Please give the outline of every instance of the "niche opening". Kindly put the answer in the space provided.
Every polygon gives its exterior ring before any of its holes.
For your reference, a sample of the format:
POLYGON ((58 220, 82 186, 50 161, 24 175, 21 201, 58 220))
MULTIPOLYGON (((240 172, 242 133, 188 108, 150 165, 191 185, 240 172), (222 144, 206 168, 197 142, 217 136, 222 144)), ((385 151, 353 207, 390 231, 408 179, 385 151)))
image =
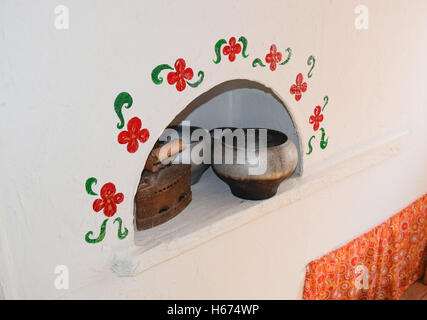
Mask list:
MULTIPOLYGON (((291 115, 284 104, 272 90, 257 82, 239 79, 225 82, 218 85, 197 97, 172 120, 168 127, 180 125, 184 121, 207 130, 222 127, 251 128, 266 128, 276 130, 283 133, 292 141, 296 148, 298 156, 298 161, 293 176, 301 176, 302 168, 301 141, 296 127, 291 115)), ((255 205, 257 201, 244 200, 231 194, 229 186, 217 177, 210 166, 203 174, 196 184, 176 190, 177 196, 176 201, 171 199, 172 205, 162 203, 161 208, 157 208, 157 214, 167 214, 173 218, 150 229, 135 232, 135 240, 138 245, 150 247, 163 239, 172 239, 180 235, 185 235, 205 226, 211 221, 223 218, 250 206, 255 205), (168 213, 175 203, 178 207, 187 206, 178 214, 168 213)), ((187 186, 191 181, 190 180, 180 184, 187 186)), ((138 205, 144 206, 144 201, 138 205)), ((287 184, 285 180, 282 184, 287 184)))

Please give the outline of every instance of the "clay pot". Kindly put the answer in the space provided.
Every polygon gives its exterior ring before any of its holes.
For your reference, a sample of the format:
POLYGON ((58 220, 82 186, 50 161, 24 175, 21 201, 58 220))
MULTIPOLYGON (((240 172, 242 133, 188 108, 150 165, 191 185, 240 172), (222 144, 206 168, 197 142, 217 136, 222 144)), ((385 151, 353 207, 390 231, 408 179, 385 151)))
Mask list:
POLYGON ((298 161, 298 153, 295 145, 284 133, 270 129, 261 129, 245 128, 243 129, 232 129, 232 132, 225 133, 222 137, 212 139, 214 146, 212 154, 212 167, 217 176, 222 180, 229 185, 232 193, 237 197, 250 200, 260 200, 269 198, 275 195, 281 182, 293 174, 296 168, 298 161), (238 138, 231 139, 233 134, 235 137, 239 130, 245 141, 244 145, 238 143, 238 138), (260 138, 265 137, 266 143, 266 148, 259 144, 260 138), (225 161, 231 159, 226 157, 232 153, 232 163, 225 161))
MULTIPOLYGON (((177 164, 191 164, 191 185, 196 184, 200 179, 204 172, 208 169, 209 165, 208 161, 204 162, 198 162, 190 155, 194 152, 197 152, 197 150, 200 150, 199 157, 203 157, 203 150, 208 150, 210 141, 209 142, 209 138, 202 139, 195 141, 191 141, 191 137, 195 130, 204 130, 199 127, 195 126, 185 126, 179 125, 177 126, 172 126, 166 129, 172 129, 176 131, 179 138, 183 140, 187 147, 172 163, 177 164)), ((169 141, 175 137, 168 137, 167 141, 169 141)), ((169 131, 165 130, 164 134, 169 131)), ((208 135, 207 131, 205 135, 208 135)))

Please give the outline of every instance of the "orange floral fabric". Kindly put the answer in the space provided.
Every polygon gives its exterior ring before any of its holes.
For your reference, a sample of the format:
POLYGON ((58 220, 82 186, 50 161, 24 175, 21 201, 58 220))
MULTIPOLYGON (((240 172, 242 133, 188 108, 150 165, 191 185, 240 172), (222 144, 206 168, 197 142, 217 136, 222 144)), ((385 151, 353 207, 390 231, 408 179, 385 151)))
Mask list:
POLYGON ((413 283, 422 277, 426 266, 427 254, 426 246, 427 240, 427 194, 372 230, 342 247, 308 264, 303 295, 303 299, 318 300, 341 300, 370 299, 384 300, 399 299, 403 292, 413 283))

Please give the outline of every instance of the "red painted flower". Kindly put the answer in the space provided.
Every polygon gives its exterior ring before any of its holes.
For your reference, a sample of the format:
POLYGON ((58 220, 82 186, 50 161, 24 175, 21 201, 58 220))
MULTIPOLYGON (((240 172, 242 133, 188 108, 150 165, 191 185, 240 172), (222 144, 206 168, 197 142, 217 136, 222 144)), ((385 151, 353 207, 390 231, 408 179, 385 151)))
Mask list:
POLYGON ((307 83, 305 82, 303 82, 303 75, 300 73, 299 73, 296 78, 296 84, 293 84, 290 89, 290 93, 293 94, 295 94, 295 100, 298 101, 301 99, 302 95, 302 93, 306 91, 307 89, 307 83))
POLYGON ((235 55, 240 53, 242 49, 240 44, 238 43, 236 43, 236 39, 235 37, 231 37, 229 40, 229 45, 225 46, 223 49, 223 54, 229 56, 229 61, 232 62, 235 60, 235 55))
POLYGON ((139 142, 144 143, 149 139, 149 133, 148 129, 141 129, 142 125, 141 121, 137 116, 128 121, 127 130, 121 132, 118 136, 118 142, 121 144, 127 144, 127 149, 129 153, 134 153, 138 150, 139 142))
POLYGON ((186 87, 186 80, 191 80, 193 77, 193 70, 190 68, 186 68, 186 64, 184 59, 180 58, 181 59, 176 60, 174 67, 175 67, 176 72, 169 72, 167 78, 169 84, 172 85, 176 83, 176 89, 179 91, 183 91, 186 87))
POLYGON ((112 217, 116 213, 117 209, 117 204, 120 204, 124 199, 123 193, 116 193, 116 189, 114 183, 106 183, 101 189, 100 195, 102 199, 96 199, 93 203, 93 208, 95 212, 100 212, 103 208, 103 212, 106 217, 112 217))
POLYGON ((266 55, 265 60, 266 62, 270 64, 270 70, 273 71, 276 69, 277 65, 282 59, 282 54, 279 52, 277 52, 277 48, 275 44, 272 44, 270 48, 270 53, 266 55))
POLYGON ((316 106, 316 107, 314 110, 314 115, 311 115, 309 119, 309 123, 311 124, 315 124, 313 126, 313 130, 316 131, 320 128, 319 127, 320 122, 322 122, 324 117, 321 113, 321 108, 320 106, 316 106))

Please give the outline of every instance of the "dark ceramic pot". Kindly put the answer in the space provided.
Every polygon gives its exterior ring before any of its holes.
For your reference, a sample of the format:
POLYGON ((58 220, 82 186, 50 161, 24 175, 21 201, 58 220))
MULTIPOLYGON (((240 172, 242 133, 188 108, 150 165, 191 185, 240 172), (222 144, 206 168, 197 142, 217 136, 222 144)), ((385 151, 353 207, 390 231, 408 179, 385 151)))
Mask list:
POLYGON ((260 200, 269 198, 275 195, 281 182, 293 174, 296 168, 298 161, 298 153, 295 145, 285 134, 279 131, 270 129, 258 129, 247 128, 243 129, 233 129, 222 136, 212 138, 213 143, 212 160, 212 167, 217 176, 222 180, 229 185, 232 193, 237 197, 250 200, 260 200), (239 138, 246 141, 243 145, 239 142, 239 138), (265 145, 260 142, 264 139, 265 145))

